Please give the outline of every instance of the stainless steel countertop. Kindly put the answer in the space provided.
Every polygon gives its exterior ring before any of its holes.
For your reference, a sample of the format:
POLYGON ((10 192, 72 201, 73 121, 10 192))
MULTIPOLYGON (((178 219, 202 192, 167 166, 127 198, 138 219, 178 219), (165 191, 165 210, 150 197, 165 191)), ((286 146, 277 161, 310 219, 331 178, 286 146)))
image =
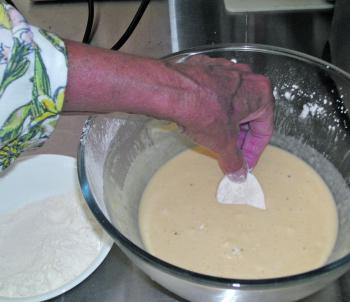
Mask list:
MULTIPOLYGON (((54 302, 93 302, 152 302, 184 302, 186 301, 174 295, 161 287, 152 281, 128 260, 116 245, 114 246, 108 256, 99 268, 85 281, 65 294, 49 301, 54 302)), ((323 290, 299 302, 343 302, 350 301, 350 274, 344 277, 340 281, 333 283, 323 290)))
MULTIPOLYGON (((251 31, 242 36, 223 30, 222 26, 229 26, 233 21, 223 14, 221 1, 192 0, 170 1, 153 0, 134 34, 122 50, 131 53, 155 57, 160 57, 170 53, 172 49, 176 50, 201 44, 207 44, 223 42, 245 42, 245 38, 251 43, 255 27, 250 23, 251 31), (206 18, 213 13, 217 14, 217 18, 206 18), (195 5, 191 12, 189 1, 195 5), (169 3, 171 8, 169 21, 169 3)), ((118 247, 114 245, 110 253, 98 269, 86 280, 68 292, 51 300, 57 302, 97 301, 101 302, 120 301, 146 302, 161 301, 184 301, 157 285, 141 272, 123 255, 118 247)), ((31 23, 57 33, 67 39, 78 40, 82 38, 86 21, 87 7, 85 2, 73 2, 65 1, 58 3, 40 4, 36 5, 29 1, 14 0, 17 6, 31 23)), ((92 45, 109 48, 119 37, 131 19, 138 6, 139 1, 105 1, 97 3, 96 12, 97 24, 92 45)), ((56 130, 48 142, 41 148, 31 153, 53 153, 69 155, 75 157, 81 130, 86 116, 82 115, 62 116, 56 130)), ((350 301, 350 274, 347 275, 318 293, 302 301, 311 302, 350 301)), ((322 14, 320 18, 327 21, 328 17, 322 14)), ((323 41, 324 37, 316 39, 318 44, 323 41)), ((311 46, 309 54, 315 49, 311 46)), ((281 20, 277 15, 275 20, 281 20)), ((323 23, 320 28, 326 28, 323 23)), ((261 22, 261 15, 257 21, 261 22)))

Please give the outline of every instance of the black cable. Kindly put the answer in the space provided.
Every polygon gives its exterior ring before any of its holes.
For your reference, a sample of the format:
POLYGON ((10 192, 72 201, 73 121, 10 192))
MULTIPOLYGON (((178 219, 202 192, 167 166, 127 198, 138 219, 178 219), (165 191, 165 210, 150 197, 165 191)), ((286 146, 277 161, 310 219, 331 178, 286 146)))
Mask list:
MULTIPOLYGON (((112 46, 111 50, 118 50, 122 47, 132 34, 142 17, 150 2, 150 0, 142 0, 138 9, 136 13, 128 27, 124 33, 118 41, 112 46)), ((91 39, 91 35, 93 27, 94 19, 94 0, 88 0, 88 18, 82 42, 88 44, 91 39)), ((14 4, 12 0, 6 0, 6 2, 12 6, 17 9, 16 5, 14 4)))
POLYGON ((88 18, 85 30, 84 36, 82 42, 86 44, 89 44, 91 36, 92 28, 93 28, 94 16, 94 0, 88 0, 88 18))
POLYGON ((150 1, 151 0, 142 0, 140 5, 133 19, 124 33, 118 41, 113 45, 111 49, 114 50, 119 50, 125 43, 129 38, 135 29, 143 15, 150 1))
MULTIPOLYGON (((85 31, 82 42, 87 44, 90 42, 91 34, 93 26, 94 18, 94 0, 88 0, 88 17, 86 26, 85 31)), ((7 3, 11 5, 17 10, 19 10, 18 9, 12 0, 6 0, 7 3)))
POLYGON ((6 0, 6 2, 10 5, 11 5, 17 10, 18 10, 16 6, 13 2, 12 0, 6 0))

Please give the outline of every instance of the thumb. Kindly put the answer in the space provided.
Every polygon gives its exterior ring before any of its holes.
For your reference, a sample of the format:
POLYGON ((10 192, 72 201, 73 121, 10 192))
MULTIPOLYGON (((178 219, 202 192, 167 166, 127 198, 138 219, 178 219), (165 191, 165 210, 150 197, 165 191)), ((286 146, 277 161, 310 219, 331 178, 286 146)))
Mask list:
POLYGON ((237 182, 241 182, 245 180, 247 176, 248 170, 248 166, 241 150, 235 147, 236 148, 230 148, 230 150, 224 152, 219 154, 219 164, 221 168, 225 175, 229 177, 232 181, 237 182))

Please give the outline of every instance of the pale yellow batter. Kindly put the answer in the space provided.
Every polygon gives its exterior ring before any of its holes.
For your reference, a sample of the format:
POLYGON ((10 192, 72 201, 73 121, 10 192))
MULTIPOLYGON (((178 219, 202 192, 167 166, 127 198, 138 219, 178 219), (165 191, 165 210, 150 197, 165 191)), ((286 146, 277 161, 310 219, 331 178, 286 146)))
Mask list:
POLYGON ((334 245, 337 231, 337 216, 334 201, 329 190, 319 175, 307 164, 293 155, 276 147, 268 146, 254 171, 265 193, 266 211, 244 205, 221 205, 215 200, 217 185, 223 176, 215 159, 205 154, 204 150, 189 150, 180 154, 168 162, 154 175, 144 193, 140 208, 140 225, 143 241, 149 252, 168 262, 193 271, 215 276, 255 279, 285 276, 299 273, 316 268, 325 263, 334 245))

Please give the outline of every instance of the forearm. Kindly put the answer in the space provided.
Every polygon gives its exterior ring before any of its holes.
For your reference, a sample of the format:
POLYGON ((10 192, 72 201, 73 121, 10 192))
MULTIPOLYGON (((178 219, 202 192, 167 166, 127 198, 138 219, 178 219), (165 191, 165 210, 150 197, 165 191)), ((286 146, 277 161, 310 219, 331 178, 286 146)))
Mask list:
POLYGON ((194 56, 190 58, 184 64, 167 64, 162 61, 139 57, 92 47, 73 42, 65 41, 68 53, 68 83, 63 111, 111 112, 116 111, 149 115, 157 118, 175 121, 183 127, 186 134, 190 136, 194 141, 218 153, 220 165, 225 174, 239 175, 246 174, 247 168, 243 160, 245 156, 249 166, 252 169, 272 134, 273 116, 273 103, 270 82, 266 77, 252 73, 248 65, 236 64, 221 58, 211 58, 207 56, 194 56), (240 130, 240 123, 245 123, 249 125, 248 130, 244 131, 241 141, 237 141, 237 137, 240 130))
POLYGON ((66 41, 68 56, 68 81, 64 111, 112 112, 117 111, 150 115, 159 118, 168 119, 176 121, 180 119, 179 115, 186 111, 181 107, 190 105, 195 90, 196 83, 169 68, 161 61, 124 54, 87 46, 71 41, 66 41))

